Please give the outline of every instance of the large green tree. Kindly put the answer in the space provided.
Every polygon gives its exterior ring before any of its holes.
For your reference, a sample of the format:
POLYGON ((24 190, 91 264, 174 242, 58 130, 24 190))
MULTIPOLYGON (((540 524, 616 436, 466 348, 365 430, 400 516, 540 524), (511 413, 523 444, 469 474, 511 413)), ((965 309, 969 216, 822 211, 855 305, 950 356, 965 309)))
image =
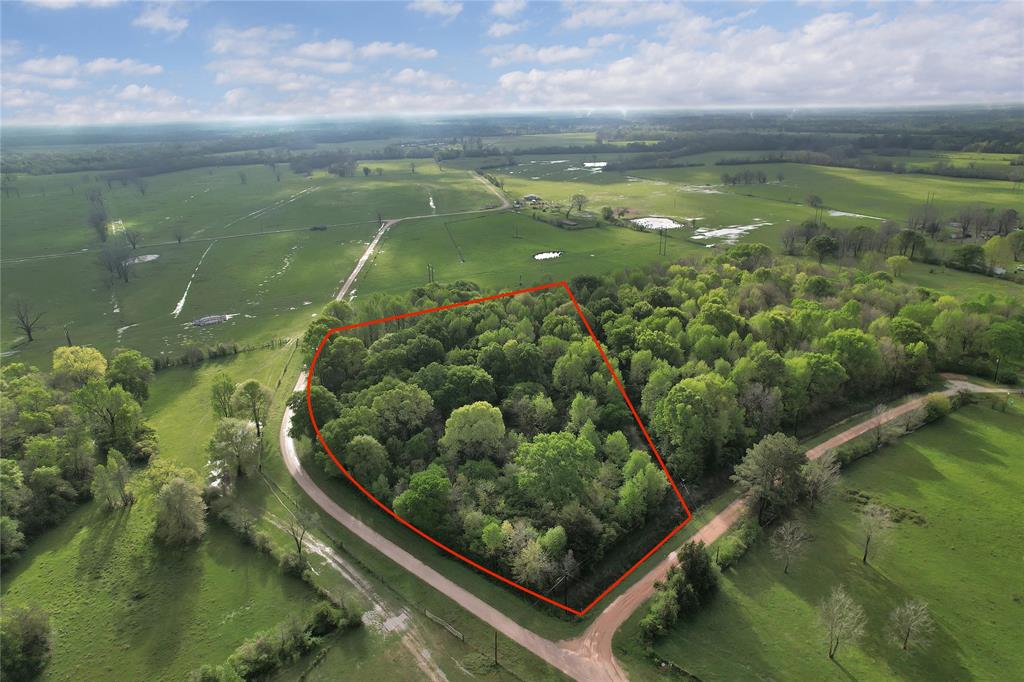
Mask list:
POLYGON ((206 531, 205 506, 198 485, 184 478, 178 477, 170 480, 161 487, 156 500, 156 519, 155 536, 161 542, 168 545, 182 545, 192 543, 202 538, 206 531))
POLYGON ((558 508, 570 501, 582 498, 586 482, 596 474, 597 462, 593 445, 584 438, 579 438, 570 433, 560 433, 540 434, 531 441, 522 443, 517 450, 515 457, 517 485, 534 504, 541 506, 553 505, 558 508))
POLYGON ((116 351, 111 359, 106 371, 107 382, 113 385, 119 385, 130 393, 140 404, 149 398, 149 384, 154 376, 153 361, 136 350, 123 349, 116 351))
POLYGON ((778 513, 798 498, 801 492, 801 468, 808 461, 796 438, 779 433, 766 436, 748 450, 731 477, 747 496, 751 508, 756 510, 759 522, 763 524, 768 520, 770 513, 778 513))
POLYGON ((428 534, 436 534, 445 529, 452 486, 443 468, 435 463, 425 470, 411 475, 408 488, 395 499, 393 507, 398 514, 428 534))
POLYGON ((455 465, 466 459, 486 459, 500 461, 502 443, 505 433, 505 427, 501 412, 498 408, 484 401, 481 401, 455 409, 445 423, 444 434, 438 442, 448 462, 455 465))

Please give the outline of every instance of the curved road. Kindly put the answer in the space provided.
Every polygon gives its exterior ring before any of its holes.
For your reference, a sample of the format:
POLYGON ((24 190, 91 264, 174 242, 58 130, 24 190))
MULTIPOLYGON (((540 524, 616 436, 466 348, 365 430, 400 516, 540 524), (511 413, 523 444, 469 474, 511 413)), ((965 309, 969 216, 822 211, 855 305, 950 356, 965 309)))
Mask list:
MULTIPOLYGON (((644 575, 605 607, 582 634, 575 639, 553 642, 522 626, 489 604, 441 574, 343 509, 320 488, 303 469, 293 440, 287 432, 294 412, 289 407, 283 414, 279 432, 280 449, 287 469, 299 486, 329 515, 363 540, 432 587, 446 595, 468 611, 573 679, 600 682, 623 682, 629 678, 614 657, 612 646, 613 635, 639 607, 653 595, 655 582, 663 580, 676 561, 675 551, 648 569, 644 575)), ((886 424, 922 406, 926 399, 922 396, 885 411, 877 416, 855 425, 807 451, 808 459, 814 459, 882 424, 886 424)), ((706 523, 691 539, 709 544, 723 536, 742 515, 745 507, 744 498, 738 498, 706 523)), ((437 216, 425 215, 389 220, 383 224, 350 274, 342 284, 336 300, 343 299, 386 232, 399 221, 437 216)), ((950 396, 962 390, 981 392, 998 392, 1002 389, 979 386, 958 375, 943 374, 949 387, 943 392, 950 396)), ((501 199, 502 205, 488 210, 501 210, 509 206, 509 201, 483 178, 476 177, 501 199)), ((303 372, 297 380, 294 391, 305 390, 307 376, 303 372)), ((483 212, 478 210, 441 214, 452 215, 483 212)))

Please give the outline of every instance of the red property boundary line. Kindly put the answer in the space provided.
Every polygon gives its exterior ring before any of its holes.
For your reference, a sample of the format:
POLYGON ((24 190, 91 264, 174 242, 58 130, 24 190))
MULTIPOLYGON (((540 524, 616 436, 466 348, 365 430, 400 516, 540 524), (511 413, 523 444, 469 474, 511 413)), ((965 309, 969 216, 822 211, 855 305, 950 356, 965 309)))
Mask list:
POLYGON ((427 309, 334 328, 329 330, 319 343, 307 372, 306 399, 310 419, 319 441, 333 462, 342 472, 364 495, 401 524, 439 548, 489 576, 556 607, 578 616, 584 616, 632 573, 689 523, 693 516, 625 390, 623 385, 580 307, 567 282, 561 281, 427 309), (340 462, 325 442, 313 413, 311 394, 313 372, 320 355, 328 339, 335 333, 493 300, 560 287, 565 290, 632 414, 652 452, 656 458, 686 514, 686 518, 663 538, 638 561, 580 611, 548 597, 520 584, 481 565, 432 537, 403 518, 362 486, 340 462))

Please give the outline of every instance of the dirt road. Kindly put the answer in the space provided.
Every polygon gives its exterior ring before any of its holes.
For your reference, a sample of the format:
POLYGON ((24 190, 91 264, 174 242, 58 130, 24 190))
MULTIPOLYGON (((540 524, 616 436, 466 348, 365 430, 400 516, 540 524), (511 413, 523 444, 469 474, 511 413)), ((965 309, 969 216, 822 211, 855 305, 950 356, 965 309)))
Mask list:
MULTIPOLYGON (((608 667, 614 668, 618 679, 628 679, 613 656, 612 640, 615 633, 637 608, 653 595, 654 583, 665 578, 670 567, 676 563, 676 554, 674 551, 618 597, 602 611, 580 637, 559 643, 564 647, 608 667)), ((877 416, 854 425, 835 436, 807 451, 807 458, 813 460, 871 430, 879 424, 887 424, 914 410, 923 407, 926 397, 922 396, 887 410, 877 416)), ((701 528, 691 539, 709 544, 720 538, 742 515, 744 508, 744 499, 740 498, 730 504, 701 528)), ((962 390, 976 392, 1004 392, 1004 389, 986 387, 975 384, 960 375, 942 374, 949 387, 943 393, 951 396, 962 390)))
MULTIPOLYGON (((621 678, 609 677, 596 661, 583 657, 552 642, 523 627, 490 605, 436 571, 343 509, 318 487, 301 466, 294 442, 287 432, 293 414, 290 408, 285 411, 279 430, 279 443, 286 467, 293 478, 321 509, 356 535, 402 567, 459 604, 464 608, 514 641, 576 680, 612 680, 621 678)), ((296 382, 294 390, 303 390, 305 386, 305 373, 296 382)))
MULTIPOLYGON (((295 444, 287 433, 292 414, 289 408, 283 417, 279 433, 281 451, 290 474, 309 496, 327 513, 370 545, 510 638, 574 679, 607 682, 619 682, 629 679, 612 654, 612 640, 615 633, 634 611, 652 596, 655 582, 664 579, 669 569, 677 560, 674 552, 648 570, 640 579, 612 601, 595 619, 583 634, 575 639, 553 642, 523 627, 490 605, 439 573, 341 508, 309 478, 298 459, 295 444)), ((924 405, 925 397, 920 397, 902 404, 854 426, 808 451, 808 458, 814 459, 870 430, 879 422, 886 424, 924 405)), ((745 501, 741 498, 731 503, 702 527, 691 539, 709 544, 722 537, 743 514, 745 501)), ((976 385, 958 377, 946 376, 949 386, 945 393, 951 395, 960 390, 995 392, 1001 390, 976 385)), ((305 389, 305 375, 301 375, 294 390, 305 389)))
MULTIPOLYGON (((384 221, 346 279, 341 285, 335 300, 343 300, 348 293, 367 262, 376 250, 378 244, 383 237, 394 225, 406 220, 410 220, 435 217, 444 217, 503 210, 509 208, 511 205, 506 196, 479 175, 472 176, 480 182, 500 200, 500 205, 496 207, 439 214, 434 213, 416 216, 410 216, 384 221)), ((430 197, 431 207, 434 199, 430 197)))

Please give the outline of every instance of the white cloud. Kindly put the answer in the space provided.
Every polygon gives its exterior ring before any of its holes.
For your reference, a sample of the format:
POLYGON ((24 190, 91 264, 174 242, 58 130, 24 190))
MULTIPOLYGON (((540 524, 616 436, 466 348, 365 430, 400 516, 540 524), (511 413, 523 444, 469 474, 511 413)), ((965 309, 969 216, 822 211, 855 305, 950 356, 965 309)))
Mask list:
POLYGON ((251 58, 238 58, 212 62, 208 67, 215 72, 215 83, 222 85, 233 84, 259 85, 270 86, 280 91, 294 91, 326 86, 330 83, 322 76, 291 68, 277 60, 267 61, 251 58))
POLYGON ((390 57, 410 59, 434 59, 438 54, 437 50, 430 48, 421 48, 407 43, 373 42, 359 48, 358 52, 361 57, 368 58, 390 57))
POLYGON ((1 92, 3 107, 19 109, 29 107, 50 106, 60 101, 55 97, 48 93, 40 91, 17 88, 5 87, 1 92))
POLYGON ((595 36, 588 39, 587 46, 593 48, 597 48, 606 47, 620 43, 627 40, 627 36, 621 34, 611 33, 610 33, 599 36, 595 36))
POLYGON ((494 97, 515 106, 545 106, 570 90, 577 105, 603 106, 610 102, 631 107, 783 106, 828 105, 913 105, 955 103, 1020 102, 1024 99, 1024 56, 1018 39, 1024 24, 1024 4, 1007 3, 999 5, 953 6, 859 18, 849 13, 824 13, 792 29, 782 30, 768 26, 742 28, 697 17, 683 17, 689 28, 684 40, 673 34, 662 41, 642 40, 630 55, 604 65, 559 70, 535 68, 502 74, 494 97))
POLYGON ((60 76, 73 74, 78 71, 79 63, 78 58, 68 55, 56 55, 58 56, 47 58, 36 58, 27 60, 18 64, 18 69, 23 72, 46 76, 60 76))
POLYGON ((28 85, 44 87, 60 90, 64 90, 77 88, 83 85, 83 82, 76 78, 72 77, 51 77, 21 72, 3 73, 3 82, 5 87, 12 85, 28 85))
POLYGON ((19 54, 23 51, 23 46, 21 42, 16 40, 9 40, 5 39, 0 42, 0 58, 9 59, 19 54))
POLYGON ((504 37, 520 31, 526 28, 527 21, 515 23, 503 22, 495 22, 491 24, 487 32, 487 36, 498 38, 504 37))
POLYGON ((181 34, 189 25, 188 20, 180 16, 172 16, 171 11, 171 6, 166 4, 150 4, 132 21, 133 25, 155 32, 165 32, 171 37, 175 37, 181 34))
POLYGON ((460 2, 452 2, 444 0, 414 0, 407 5, 408 9, 431 16, 439 16, 444 18, 448 21, 452 20, 461 13, 464 5, 460 2))
POLYGON ((296 34, 292 26, 256 26, 244 29, 238 29, 226 27, 217 28, 211 33, 212 41, 211 50, 218 54, 257 55, 269 53, 284 43, 294 38, 296 34))
POLYGON ((46 9, 57 10, 66 9, 79 6, 99 8, 100 7, 107 7, 119 4, 124 0, 22 0, 28 4, 46 9))
POLYGON ((325 60, 334 60, 350 58, 354 52, 354 44, 348 40, 334 39, 329 41, 304 43, 296 47, 294 51, 296 55, 310 59, 325 60))
POLYGON ((155 75, 163 72, 163 66, 139 62, 133 59, 98 58, 85 64, 83 69, 89 74, 101 74, 115 72, 131 75, 155 75))
POLYGON ((562 22, 566 28, 603 27, 615 27, 632 24, 666 21, 680 16, 687 11, 681 4, 666 2, 644 2, 638 3, 616 2, 586 2, 584 3, 570 3, 566 4, 569 14, 562 22))
POLYGON ((502 45, 485 48, 484 53, 491 56, 490 66, 496 67, 514 63, 535 63, 548 64, 589 58, 595 54, 595 48, 585 47, 558 45, 539 47, 523 44, 517 45, 502 45))
POLYGON ((453 89, 458 87, 457 82, 446 77, 426 70, 420 69, 405 68, 393 75, 390 79, 392 83, 403 86, 424 88, 437 91, 453 89))
POLYGON ((148 85, 129 84, 123 88, 117 90, 115 96, 121 100, 141 102, 164 108, 176 106, 183 102, 182 98, 166 90, 158 89, 148 85))
POLYGON ((491 6, 491 12, 500 17, 509 18, 514 16, 526 8, 526 0, 498 0, 491 6))

